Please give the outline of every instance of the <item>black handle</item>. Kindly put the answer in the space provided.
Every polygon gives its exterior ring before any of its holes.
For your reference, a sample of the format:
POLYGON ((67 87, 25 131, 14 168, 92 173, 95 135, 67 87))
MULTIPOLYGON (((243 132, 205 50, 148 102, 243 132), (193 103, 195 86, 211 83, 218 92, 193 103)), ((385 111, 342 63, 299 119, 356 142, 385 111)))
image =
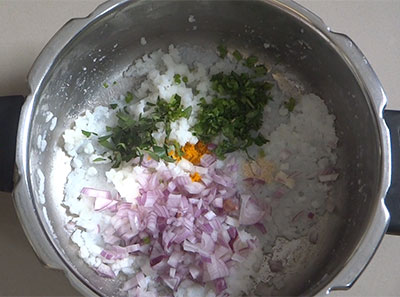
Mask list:
POLYGON ((9 192, 13 191, 13 181, 16 147, 16 141, 19 118, 21 108, 25 99, 23 96, 10 96, 8 97, 0 97, 0 139, 1 143, 0 148, 0 191, 9 192))
POLYGON ((400 235, 400 111, 386 110, 384 112, 384 118, 388 127, 390 131, 391 141, 392 167, 391 185, 385 199, 385 203, 390 213, 391 218, 387 233, 400 235))

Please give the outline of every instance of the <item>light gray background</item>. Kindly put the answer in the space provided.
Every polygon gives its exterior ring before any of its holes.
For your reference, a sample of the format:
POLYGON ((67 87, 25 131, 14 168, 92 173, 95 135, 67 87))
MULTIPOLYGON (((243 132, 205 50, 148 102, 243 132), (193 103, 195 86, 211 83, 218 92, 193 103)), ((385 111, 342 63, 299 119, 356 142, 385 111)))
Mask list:
MULTIPOLYGON (((51 36, 70 18, 87 16, 102 0, 0 0, 0 95, 28 94, 26 76, 34 60, 51 36)), ((345 33, 353 39, 367 57, 383 83, 389 99, 388 107, 392 109, 400 109, 400 21, 400 0, 299 0, 299 2, 317 14, 334 30, 345 33)), ((78 294, 69 284, 61 272, 47 270, 39 263, 23 233, 14 210, 10 195, 0 192, 0 296, 77 296, 78 294)), ((400 296, 400 237, 386 235, 377 253, 367 268, 351 290, 344 292, 335 292, 330 296, 400 296)))

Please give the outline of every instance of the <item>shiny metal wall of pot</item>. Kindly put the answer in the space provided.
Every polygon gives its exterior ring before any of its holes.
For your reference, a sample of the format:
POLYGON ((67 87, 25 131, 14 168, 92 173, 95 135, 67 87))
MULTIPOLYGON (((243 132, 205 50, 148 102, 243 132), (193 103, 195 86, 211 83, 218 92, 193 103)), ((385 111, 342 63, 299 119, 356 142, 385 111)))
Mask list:
POLYGON ((309 266, 292 274, 293 284, 273 293, 279 295, 326 295, 330 290, 348 288, 368 263, 386 230, 389 218, 383 199, 390 184, 391 162, 389 134, 382 117, 386 99, 382 86, 365 58, 352 41, 344 35, 331 32, 320 19, 296 3, 286 0, 220 1, 125 1, 107 1, 86 18, 71 20, 55 35, 37 59, 29 76, 31 91, 22 109, 18 132, 16 157, 17 175, 14 197, 17 210, 26 233, 39 257, 49 267, 63 270, 76 288, 86 295, 118 295, 118 289, 114 282, 98 277, 77 255, 77 248, 70 242, 68 234, 64 231, 65 217, 61 204, 65 179, 60 168, 67 165, 55 148, 60 145, 62 131, 70 125, 74 117, 86 109, 105 102, 104 97, 117 96, 130 88, 133 82, 123 76, 124 70, 137 58, 147 52, 173 44, 187 43, 215 47, 222 42, 231 47, 263 57, 266 63, 281 63, 298 76, 307 89, 321 96, 337 119, 336 124, 339 141, 338 149, 340 176, 333 193, 336 203, 335 216, 341 219, 327 224, 326 231, 331 235, 319 243, 318 256, 309 257, 309 266), (40 201, 40 182, 37 172, 40 168, 46 178, 44 188, 45 204, 40 201), (45 115, 49 110, 58 118, 55 130, 51 132, 45 115), (101 88, 103 81, 119 81, 118 88, 101 88), (42 151, 37 145, 38 137, 46 140, 46 148, 42 151), (140 39, 143 35, 149 41, 146 46, 140 46, 140 39), (191 14, 197 19, 195 24, 187 22, 191 14))

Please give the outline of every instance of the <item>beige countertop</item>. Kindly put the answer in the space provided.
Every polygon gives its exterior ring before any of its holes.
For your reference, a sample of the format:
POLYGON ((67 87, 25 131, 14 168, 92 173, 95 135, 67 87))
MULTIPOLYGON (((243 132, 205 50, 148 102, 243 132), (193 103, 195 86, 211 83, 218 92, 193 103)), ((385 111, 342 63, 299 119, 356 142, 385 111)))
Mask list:
MULTIPOLYGON (((34 60, 51 36, 70 18, 85 16, 99 4, 102 0, 0 0, 0 95, 28 94, 26 76, 34 60)), ((333 30, 345 33, 351 37, 364 53, 376 71, 386 90, 388 98, 388 107, 392 109, 400 109, 400 88, 398 88, 400 75, 400 0, 299 0, 299 2, 320 16, 333 30)), ((0 193, 0 296, 77 296, 78 294, 69 284, 61 272, 47 270, 39 263, 23 233, 15 213, 9 194, 0 193)), ((400 237, 386 235, 374 258, 350 291, 335 292, 330 296, 400 296, 400 237)))

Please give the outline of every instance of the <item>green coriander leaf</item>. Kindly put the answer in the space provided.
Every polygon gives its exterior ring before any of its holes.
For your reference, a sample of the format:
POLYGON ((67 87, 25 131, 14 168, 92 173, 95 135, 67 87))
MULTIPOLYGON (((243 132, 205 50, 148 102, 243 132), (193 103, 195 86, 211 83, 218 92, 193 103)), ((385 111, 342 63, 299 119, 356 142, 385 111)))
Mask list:
POLYGON ((222 45, 219 45, 217 48, 219 55, 223 60, 227 55, 228 52, 226 46, 222 45))
POLYGON ((188 77, 186 76, 185 75, 182 79, 182 80, 184 83, 188 83, 188 77))
POLYGON ((254 143, 259 146, 261 146, 269 141, 263 136, 263 135, 259 133, 255 139, 254 137, 254 143))
POLYGON ((238 61, 242 60, 242 56, 240 52, 237 50, 235 50, 232 55, 234 56, 237 61, 238 61))
POLYGON ((114 80, 113 85, 116 85, 117 83, 117 81, 115 81, 114 80))
POLYGON ((207 103, 205 99, 201 98, 199 104, 199 111, 196 124, 191 129, 192 133, 205 143, 213 142, 217 138, 224 139, 218 143, 214 153, 221 159, 225 158, 225 154, 240 150, 246 151, 248 147, 254 144, 261 145, 267 141, 262 135, 254 136, 261 127, 263 123, 263 114, 265 106, 271 98, 266 89, 265 82, 256 80, 248 74, 244 73, 239 74, 234 72, 227 74, 221 72, 212 76, 211 80, 212 88, 216 91, 217 95, 212 101, 207 103))
POLYGON ((112 135, 111 134, 109 135, 103 136, 98 138, 98 141, 104 141, 109 139, 112 135))
POLYGON ((104 82, 103 85, 104 88, 108 88, 109 87, 108 83, 104 82))
POLYGON ((293 97, 289 98, 289 101, 285 102, 284 101, 284 106, 286 107, 289 112, 293 112, 294 108, 295 108, 296 102, 294 98, 293 97))
POLYGON ((84 130, 81 130, 83 135, 87 137, 88 139, 90 137, 92 133, 84 130))
POLYGON ((180 74, 175 74, 174 77, 174 81, 176 84, 180 84, 181 82, 181 78, 180 74))
POLYGON ((118 151, 114 153, 114 163, 112 167, 113 168, 117 168, 121 165, 122 161, 122 157, 120 151, 119 153, 118 151))
POLYGON ((99 142, 98 140, 99 144, 106 148, 110 150, 114 150, 114 148, 113 144, 106 140, 99 140, 99 142))
POLYGON ((153 152, 159 156, 160 157, 164 156, 165 154, 166 156, 166 152, 164 147, 154 146, 153 147, 153 152))
POLYGON ((110 104, 110 106, 114 111, 118 106, 118 104, 110 104))
POLYGON ((143 243, 146 244, 150 244, 151 242, 151 241, 150 237, 147 237, 143 238, 143 243))
POLYGON ((124 143, 118 143, 116 146, 117 149, 121 149, 125 151, 127 150, 126 144, 124 143))
POLYGON ((149 150, 142 150, 149 155, 152 159, 158 162, 160 159, 160 157, 155 153, 149 150))
POLYGON ((128 105, 133 99, 133 95, 132 93, 128 91, 126 96, 125 97, 125 101, 128 105))
POLYGON ((173 162, 177 161, 169 156, 163 156, 162 159, 167 162, 171 163, 175 163, 173 162))
POLYGON ((184 111, 183 109, 182 117, 187 118, 185 119, 189 119, 191 115, 192 111, 192 106, 187 107, 184 111))
POLYGON ((94 162, 106 161, 106 159, 100 157, 95 159, 92 161, 94 162))
POLYGON ((266 75, 268 71, 267 72, 267 68, 263 65, 257 65, 254 69, 256 76, 258 76, 258 77, 266 75))
POLYGON ((258 58, 254 56, 249 56, 245 61, 245 66, 247 66, 249 68, 253 68, 256 63, 258 62, 258 58))

